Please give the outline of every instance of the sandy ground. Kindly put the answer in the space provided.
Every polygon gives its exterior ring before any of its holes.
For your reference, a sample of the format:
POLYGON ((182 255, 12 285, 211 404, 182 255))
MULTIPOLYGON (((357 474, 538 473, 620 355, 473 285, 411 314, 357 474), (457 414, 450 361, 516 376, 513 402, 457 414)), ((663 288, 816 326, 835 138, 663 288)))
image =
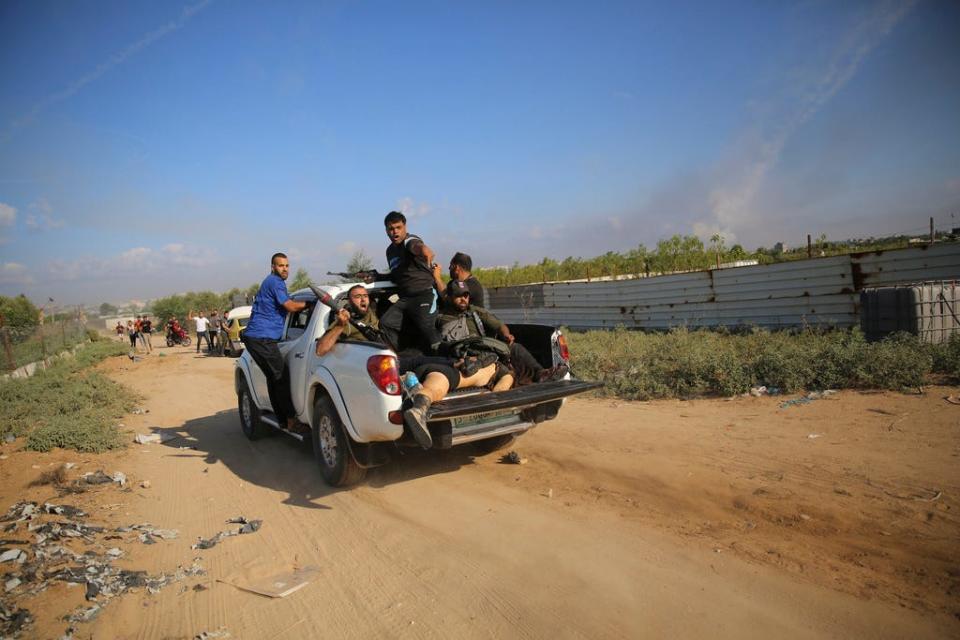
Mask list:
MULTIPOLYGON (((797 638, 942 638, 960 636, 960 408, 942 400, 957 389, 929 388, 923 396, 845 392, 803 405, 781 408, 782 397, 634 403, 587 399, 570 400, 558 418, 523 436, 514 448, 530 461, 522 466, 497 464, 497 455, 474 457, 470 449, 406 454, 350 490, 332 491, 322 483, 310 452, 286 436, 250 442, 240 432, 232 383, 233 359, 197 356, 189 348, 160 348, 138 363, 118 357, 102 368, 142 395, 147 414, 127 416, 125 427, 141 434, 158 427, 179 437, 162 445, 137 445, 106 455, 22 452, 20 442, 3 445, 0 463, 0 512, 21 498, 75 504, 91 512, 90 521, 113 527, 143 522, 180 531, 180 537, 150 546, 123 540, 122 567, 167 573, 198 558, 208 574, 171 585, 154 596, 140 589, 113 600, 93 622, 76 625, 75 638, 192 638, 203 631, 227 631, 232 638, 633 638, 644 637, 797 638), (124 470, 131 483, 58 499, 51 487, 27 487, 38 474, 68 460, 79 464, 71 473, 124 470), (274 600, 239 589, 226 582, 241 583, 308 566, 318 568, 307 587, 274 600), (226 538, 211 550, 191 550, 191 543, 229 527, 224 520, 240 515, 265 521, 258 533, 226 538)), ((83 589, 58 583, 38 596, 19 600, 38 620, 23 637, 56 638, 68 627, 61 617, 83 603, 83 589)))

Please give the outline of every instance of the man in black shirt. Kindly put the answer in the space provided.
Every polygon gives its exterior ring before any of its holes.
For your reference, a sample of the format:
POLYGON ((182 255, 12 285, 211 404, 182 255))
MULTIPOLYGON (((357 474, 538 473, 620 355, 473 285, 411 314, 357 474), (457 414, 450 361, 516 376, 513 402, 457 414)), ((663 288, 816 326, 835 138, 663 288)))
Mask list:
POLYGON ((478 307, 486 308, 484 289, 479 281, 471 274, 472 260, 470 256, 461 252, 456 252, 451 260, 449 267, 449 274, 451 279, 446 285, 442 282, 439 265, 434 265, 434 279, 436 288, 442 300, 447 303, 447 291, 453 282, 464 282, 470 291, 471 305, 478 307))
POLYGON ((395 345, 400 345, 399 337, 402 330, 415 327, 419 334, 419 343, 424 353, 432 353, 439 344, 440 338, 436 328, 437 296, 433 288, 434 282, 432 266, 435 254, 420 238, 407 232, 405 216, 401 212, 392 211, 384 218, 385 230, 391 242, 386 251, 386 256, 390 271, 390 278, 398 287, 399 299, 380 319, 380 328, 395 345))

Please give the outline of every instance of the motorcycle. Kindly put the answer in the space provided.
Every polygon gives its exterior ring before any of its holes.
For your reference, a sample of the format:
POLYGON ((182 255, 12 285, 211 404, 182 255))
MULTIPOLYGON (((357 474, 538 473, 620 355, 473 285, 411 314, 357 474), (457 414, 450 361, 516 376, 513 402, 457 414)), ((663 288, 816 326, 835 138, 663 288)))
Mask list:
POLYGON ((166 343, 169 348, 175 345, 190 346, 192 341, 186 331, 181 328, 175 329, 168 328, 168 331, 166 335, 166 343))

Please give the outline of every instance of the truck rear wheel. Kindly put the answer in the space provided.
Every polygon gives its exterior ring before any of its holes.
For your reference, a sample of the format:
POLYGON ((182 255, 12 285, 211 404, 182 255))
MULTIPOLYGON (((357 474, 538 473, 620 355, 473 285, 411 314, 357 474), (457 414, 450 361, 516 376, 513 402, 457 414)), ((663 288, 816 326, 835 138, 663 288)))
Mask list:
POLYGON ((321 393, 315 400, 312 432, 313 450, 325 482, 334 487, 344 487, 362 481, 366 474, 366 469, 357 464, 351 453, 347 434, 337 411, 329 397, 321 393))
POLYGON ((270 427, 262 422, 260 418, 261 416, 259 409, 253 399, 247 382, 244 380, 238 393, 238 407, 241 425, 244 435, 251 440, 256 440, 269 434, 270 427))

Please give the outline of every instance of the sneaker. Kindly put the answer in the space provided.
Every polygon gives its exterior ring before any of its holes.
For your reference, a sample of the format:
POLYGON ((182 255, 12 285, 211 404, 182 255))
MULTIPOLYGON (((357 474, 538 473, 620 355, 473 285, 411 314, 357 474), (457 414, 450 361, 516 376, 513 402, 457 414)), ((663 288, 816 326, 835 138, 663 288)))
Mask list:
POLYGON ((563 363, 550 368, 541 370, 537 377, 537 382, 544 382, 561 380, 569 371, 569 367, 563 363))
POLYGON ((429 410, 431 402, 429 398, 423 394, 418 394, 414 399, 412 406, 404 412, 404 421, 413 437, 420 446, 425 449, 429 449, 432 445, 432 437, 427 426, 427 414, 429 410))

